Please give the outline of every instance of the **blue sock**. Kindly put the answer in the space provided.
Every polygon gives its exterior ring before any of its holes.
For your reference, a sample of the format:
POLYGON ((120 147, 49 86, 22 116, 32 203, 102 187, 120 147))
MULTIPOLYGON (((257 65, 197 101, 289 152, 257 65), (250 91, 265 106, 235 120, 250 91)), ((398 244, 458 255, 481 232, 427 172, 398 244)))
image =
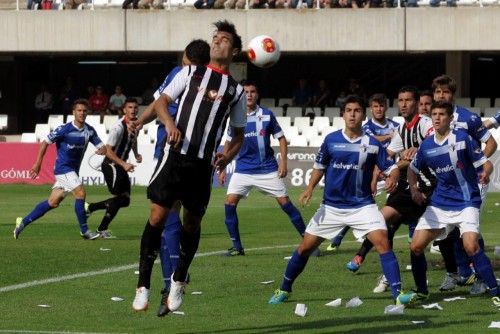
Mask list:
POLYGON ((87 223, 87 219, 84 207, 85 200, 83 199, 75 199, 75 207, 74 205, 76 215, 77 217, 80 228, 80 230, 82 234, 87 232, 88 228, 87 223))
POLYGON ((427 265, 426 258, 424 253, 418 256, 411 252, 411 258, 412 272, 417 289, 417 291, 423 293, 427 294, 428 292, 426 272, 427 272, 427 265))
POLYGON ((408 222, 408 229, 409 229, 408 233, 408 237, 411 242, 417 223, 418 222, 412 221, 412 222, 408 222))
POLYGON ((309 257, 307 256, 300 256, 296 249, 293 254, 291 259, 289 260, 280 290, 291 292, 292 291, 292 287, 294 280, 298 277, 305 267, 308 261, 309 257))
POLYGON ((160 252, 161 261, 163 277, 166 289, 170 289, 171 278, 172 272, 176 269, 180 250, 180 237, 182 225, 178 212, 172 210, 167 217, 164 230, 162 236, 160 252))
POLYGON ((499 291, 498 286, 494 272, 489 259, 481 248, 478 253, 472 256, 473 263, 477 273, 478 273, 489 288, 491 296, 497 296, 499 291))
POLYGON ((34 209, 26 216, 23 218, 22 223, 23 223, 25 227, 42 216, 53 208, 49 205, 48 200, 44 200, 36 205, 34 209))
POLYGON ((340 246, 342 241, 346 234, 349 230, 350 228, 349 226, 345 226, 332 240, 331 243, 336 246, 340 246))
POLYGON ((165 290, 170 288, 171 280, 171 276, 173 272, 172 263, 171 265, 170 257, 170 253, 165 240, 166 229, 165 228, 162 234, 160 250, 160 258, 163 278, 165 290))
POLYGON ((471 258, 468 257, 464 250, 460 239, 456 239, 454 245, 455 258, 458 270, 458 274, 462 277, 469 277, 473 272, 470 266, 470 264, 471 258))
POLYGON ((241 243, 238 224, 239 224, 235 205, 225 204, 225 223, 229 234, 233 244, 233 247, 240 251, 244 248, 241 243))
POLYGON ((281 207, 283 211, 287 214, 290 219, 291 222, 294 226, 301 236, 304 236, 305 230, 305 225, 302 217, 299 211, 293 204, 291 201, 289 201, 281 207))
POLYGON ((391 249, 390 251, 379 255, 382 268, 384 274, 389 283, 391 290, 393 299, 397 298, 401 291, 401 280, 398 261, 393 251, 391 249))

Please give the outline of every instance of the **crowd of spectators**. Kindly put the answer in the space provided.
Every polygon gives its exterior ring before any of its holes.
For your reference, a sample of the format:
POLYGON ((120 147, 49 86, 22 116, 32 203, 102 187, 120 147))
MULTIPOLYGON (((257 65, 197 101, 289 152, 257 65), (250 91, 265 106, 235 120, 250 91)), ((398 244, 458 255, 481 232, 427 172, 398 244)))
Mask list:
MULTIPOLYGON (((378 8, 386 8, 402 6, 403 7, 418 7, 418 0, 412 0, 395 0, 196 0, 193 5, 196 9, 243 9, 248 8, 252 9, 273 8, 378 8)), ((63 4, 56 5, 54 0, 27 0, 27 9, 81 9, 91 0, 62 0, 63 4)), ((159 9, 163 8, 168 0, 124 0, 122 4, 122 9, 159 9)), ((440 7, 442 0, 430 0, 428 4, 432 7, 440 7)), ((446 0, 446 6, 453 7, 457 7, 457 0, 446 0)))

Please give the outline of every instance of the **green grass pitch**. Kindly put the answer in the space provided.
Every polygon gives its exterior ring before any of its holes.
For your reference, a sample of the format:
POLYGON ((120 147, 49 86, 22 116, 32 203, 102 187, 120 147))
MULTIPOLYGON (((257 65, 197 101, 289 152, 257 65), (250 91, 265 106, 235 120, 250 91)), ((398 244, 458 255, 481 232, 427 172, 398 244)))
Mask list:
MULTIPOLYGON (((163 318, 155 317, 162 285, 159 263, 154 268, 149 312, 132 312, 131 303, 134 296, 140 237, 150 209, 142 186, 133 189, 131 206, 120 211, 110 228, 118 239, 85 241, 80 238, 73 207, 73 199, 69 196, 59 207, 25 229, 18 240, 14 240, 12 234, 15 218, 26 214, 41 200, 49 196, 50 186, 1 185, 0 197, 0 333, 275 333, 477 333, 493 331, 486 328, 493 321, 500 321, 500 311, 493 307, 488 295, 471 297, 466 286, 447 293, 437 292, 444 275, 440 255, 427 255, 429 265, 430 303, 438 302, 444 310, 425 310, 420 307, 407 308, 403 315, 384 315, 384 307, 391 304, 390 293, 372 294, 380 268, 377 253, 370 253, 357 275, 349 272, 344 268, 359 246, 350 233, 336 254, 311 258, 305 270, 297 280, 290 301, 282 305, 267 305, 268 299, 280 283, 286 264, 284 257, 289 256, 300 238, 274 200, 255 192, 239 206, 240 231, 247 256, 228 258, 219 255, 231 245, 224 224, 224 189, 214 189, 210 205, 202 225, 202 237, 199 250, 190 270, 192 280, 188 287, 181 310, 185 315, 169 315, 163 318), (358 295, 364 303, 358 308, 345 308, 345 301, 358 295), (294 311, 296 303, 305 303, 308 309, 306 317, 295 316, 294 311), (342 306, 337 308, 326 307, 326 302, 342 297, 342 306), (444 302, 443 297, 464 296, 466 300, 444 302), (122 297, 124 301, 114 302, 110 297, 122 297), (266 286, 260 282, 271 280, 275 282, 266 286), (191 295, 192 291, 201 291, 202 295, 191 295), (416 325, 411 321, 425 321, 416 325), (37 305, 50 305, 46 309, 37 305)), ((500 244, 500 235, 496 232, 500 223, 500 194, 490 193, 482 217, 482 229, 490 258, 498 267, 500 259, 494 260, 493 247, 500 244)), ((410 288, 414 285, 411 274, 405 267, 410 263, 406 238, 407 229, 404 225, 398 232, 394 247, 400 264, 404 288, 410 288)), ((317 189, 311 204, 301 210, 306 223, 317 208, 321 198, 321 189, 317 189)), ((109 197, 105 187, 87 187, 88 201, 97 201, 109 197)), ((96 212, 89 218, 89 226, 95 230, 103 212, 96 212)), ((296 204, 300 189, 290 189, 291 198, 296 204)))

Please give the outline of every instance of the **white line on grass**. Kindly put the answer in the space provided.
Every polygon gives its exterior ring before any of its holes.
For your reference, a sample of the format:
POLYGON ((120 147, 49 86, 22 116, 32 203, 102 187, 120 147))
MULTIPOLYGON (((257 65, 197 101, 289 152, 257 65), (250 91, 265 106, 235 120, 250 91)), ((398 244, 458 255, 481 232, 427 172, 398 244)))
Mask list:
POLYGON ((40 331, 24 330, 4 329, 0 329, 0 333, 20 333, 41 334, 123 334, 121 333, 111 333, 91 332, 80 332, 60 331, 40 331))
MULTIPOLYGON (((82 278, 120 272, 138 268, 139 264, 135 263, 133 264, 125 265, 116 267, 112 267, 97 271, 86 272, 63 276, 58 276, 41 280, 36 280, 29 282, 7 286, 0 287, 0 293, 18 290, 28 288, 35 286, 43 285, 82 278)), ((249 248, 245 249, 246 252, 251 251, 257 251, 273 249, 277 249, 294 247, 298 246, 295 244, 293 245, 281 245, 249 248)), ((204 257, 224 254, 227 251, 211 251, 213 252, 198 253, 195 257, 204 257)), ((407 235, 394 236, 395 239, 403 238, 407 235)), ((344 241, 344 243, 353 243, 357 241, 344 241)), ((49 332, 53 334, 57 332, 49 332)))

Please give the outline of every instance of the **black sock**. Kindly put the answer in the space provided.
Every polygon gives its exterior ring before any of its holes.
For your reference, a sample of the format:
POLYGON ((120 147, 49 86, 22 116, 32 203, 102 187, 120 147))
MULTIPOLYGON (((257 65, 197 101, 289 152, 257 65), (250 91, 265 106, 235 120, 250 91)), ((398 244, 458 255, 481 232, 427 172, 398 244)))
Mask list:
POLYGON ((106 210, 110 202, 114 201, 114 197, 113 197, 100 202, 94 203, 90 203, 88 209, 91 213, 92 212, 99 210, 106 210))
POLYGON ((151 275, 155 259, 160 248, 162 228, 153 226, 147 221, 141 240, 140 251, 139 276, 138 285, 136 286, 140 287, 145 286, 148 290, 150 287, 151 275))
POLYGON ((188 271, 190 265, 198 248, 200 237, 201 228, 199 228, 197 232, 193 233, 187 232, 183 227, 181 232, 180 245, 181 246, 179 256, 179 260, 173 277, 175 281, 185 282, 188 271))
POLYGON ((366 238, 363 242, 361 246, 356 255, 360 256, 363 260, 364 260, 369 251, 373 248, 373 244, 366 238))
POLYGON ((103 231, 108 229, 109 225, 116 215, 121 207, 126 207, 130 204, 130 200, 128 196, 117 196, 117 197, 107 200, 108 203, 105 214, 98 229, 98 231, 103 231))
POLYGON ((456 261, 455 256, 454 244, 456 236, 454 233, 450 233, 450 235, 446 238, 437 242, 438 245, 445 264, 446 270, 449 273, 457 273, 457 265, 456 261))

